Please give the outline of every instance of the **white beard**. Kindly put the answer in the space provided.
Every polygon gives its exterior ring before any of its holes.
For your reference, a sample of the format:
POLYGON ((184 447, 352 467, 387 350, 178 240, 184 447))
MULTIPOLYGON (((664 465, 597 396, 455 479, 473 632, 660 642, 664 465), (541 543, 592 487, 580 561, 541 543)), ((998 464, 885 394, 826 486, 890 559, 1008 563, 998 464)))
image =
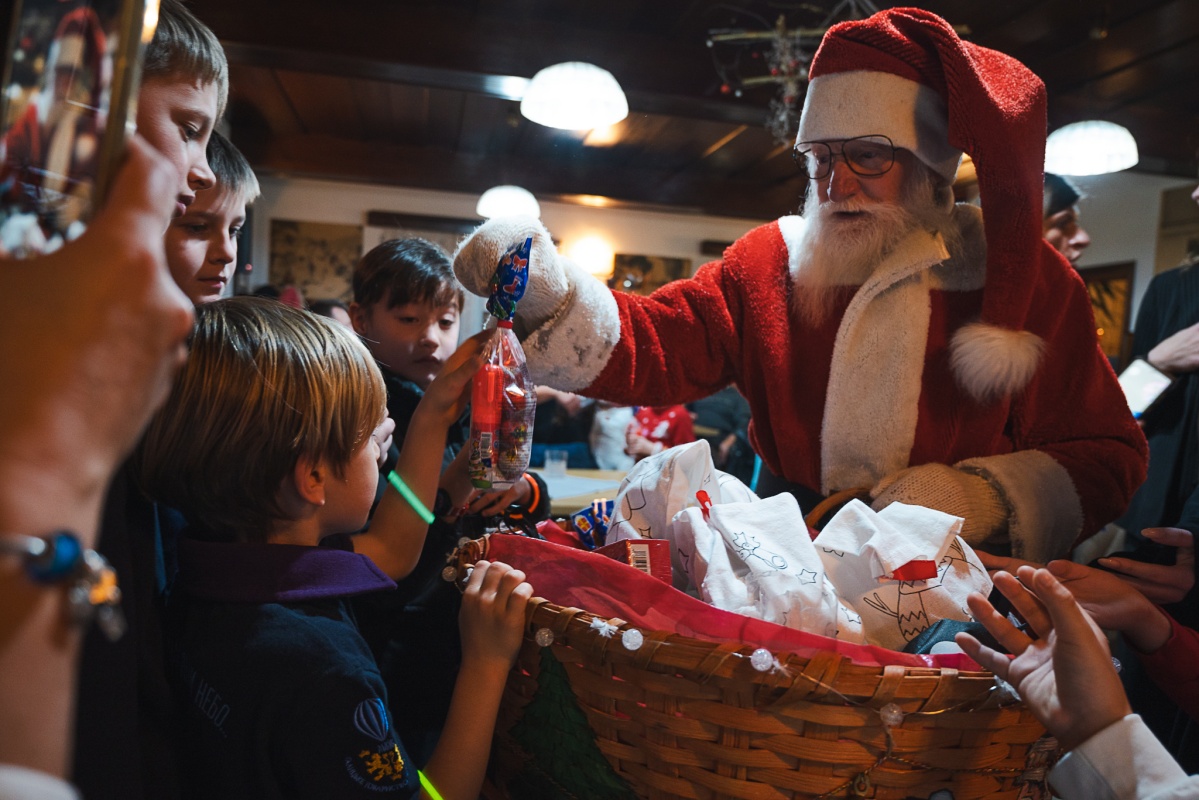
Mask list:
POLYGON ((890 203, 835 202, 817 203, 814 192, 809 191, 807 222, 798 245, 795 264, 796 284, 793 294, 793 309, 800 319, 814 326, 822 324, 830 311, 835 288, 862 285, 900 241, 920 224, 920 215, 903 206, 890 203), (852 217, 837 216, 846 212, 858 212, 852 217))

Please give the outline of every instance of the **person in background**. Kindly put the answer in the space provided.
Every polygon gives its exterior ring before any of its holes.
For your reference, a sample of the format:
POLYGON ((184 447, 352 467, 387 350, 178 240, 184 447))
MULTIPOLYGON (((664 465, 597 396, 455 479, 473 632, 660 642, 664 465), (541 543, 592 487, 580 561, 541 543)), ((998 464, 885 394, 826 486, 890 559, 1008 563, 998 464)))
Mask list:
POLYGON ((347 327, 353 328, 348 305, 339 299, 332 298, 330 299, 318 299, 309 302, 309 311, 327 317, 347 327))
POLYGON ((1052 173, 1045 173, 1044 180, 1043 221, 1043 237, 1074 266, 1078 262, 1083 252, 1092 243, 1089 235, 1079 222, 1079 212, 1076 204, 1081 197, 1079 190, 1067 179, 1052 173))
POLYGON ((595 402, 595 411, 589 436, 589 443, 597 468, 605 470, 629 470, 636 460, 626 452, 628 430, 633 421, 633 407, 621 406, 600 400, 595 402))
MULTIPOLYGON (((25 572, 14 536, 45 537, 58 530, 73 531, 83 549, 96 547, 102 507, 110 480, 170 387, 171 377, 185 356, 184 341, 191 329, 192 308, 167 271, 162 240, 178 189, 179 172, 140 136, 133 136, 109 198, 82 236, 54 253, 21 262, 0 255, 7 287, 0 297, 0 677, 0 797, 4 800, 56 800, 77 796, 63 779, 71 770, 78 662, 83 631, 67 621, 62 583, 35 583, 25 572)), ((122 586, 133 576, 117 573, 122 586)), ((133 750, 133 742, 124 739, 119 745, 133 750)))
MULTIPOLYGON (((179 544, 179 577, 171 598, 169 635, 173 682, 182 707, 184 794, 197 798, 286 798, 417 797, 424 782, 396 733, 379 671, 355 623, 350 596, 389 590, 414 567, 423 543, 415 504, 407 508, 409 529, 379 525, 357 534, 368 520, 378 480, 379 428, 388 428, 383 381, 371 355, 352 332, 334 322, 263 298, 238 297, 198 307, 189 356, 167 401, 151 422, 138 454, 144 485, 152 497, 185 513, 191 526, 179 544)), ((521 641, 525 607, 533 592, 520 571, 482 560, 464 585, 461 621, 463 660, 446 724, 444 742, 426 764, 427 778, 447 799, 478 797, 503 687, 521 641)), ((471 378, 481 365, 485 337, 475 336, 450 357, 414 412, 397 471, 422 503, 432 503, 442 464, 437 446, 468 400, 471 378)))
MULTIPOLYGON (((1157 600, 1179 623, 1192 628, 1199 627, 1199 594, 1192 551, 1183 551, 1178 538, 1164 538, 1155 531, 1176 528, 1193 536, 1199 533, 1199 269, 1189 262, 1152 277, 1137 312, 1131 353, 1172 377, 1175 381, 1140 419, 1149 446, 1150 458, 1147 478, 1134 495, 1127 511, 1116 523, 1126 532, 1122 550, 1105 559, 1112 570, 1162 586, 1157 600)), ((1180 715, 1176 705, 1134 662, 1121 674, 1133 706, 1186 769, 1199 770, 1199 724, 1180 715)), ((1199 187, 1191 196, 1199 203, 1199 187)))
POLYGON ((246 218, 246 209, 260 194, 259 183, 247 160, 231 142, 218 132, 213 132, 207 147, 207 160, 216 180, 213 187, 199 193, 183 214, 173 219, 165 236, 168 265, 175 281, 195 305, 219 299, 223 295, 236 267, 238 243, 246 218))
POLYGON ((626 452, 637 461, 669 448, 695 441, 695 437, 691 417, 686 407, 679 405, 669 406, 643 406, 636 409, 626 435, 626 452))
POLYGON ((568 454, 568 467, 574 469, 595 469, 597 465, 590 443, 590 434, 596 409, 592 400, 570 392, 562 392, 547 386, 538 385, 535 390, 537 405, 534 422, 530 467, 544 466, 545 450, 565 450, 568 454))
POLYGON ((717 468, 733 475, 747 485, 752 481, 754 469, 754 453, 748 439, 748 427, 750 420, 750 409, 748 403, 735 386, 730 385, 710 396, 688 403, 687 407, 692 415, 697 434, 707 439, 712 447, 713 462, 717 468), (701 428, 714 433, 701 434, 701 428))
POLYGON ((1050 570, 1021 565, 1015 575, 1002 571, 994 574, 995 585, 1031 629, 1031 634, 1018 629, 980 594, 973 594, 967 599, 971 612, 1008 653, 997 652, 966 633, 956 634, 959 645, 982 666, 1014 685, 1025 705, 1050 732, 1066 752, 1047 777, 1055 795, 1067 800, 1185 800, 1199 796, 1199 777, 1188 776, 1131 710, 1112 661, 1104 635, 1050 570))

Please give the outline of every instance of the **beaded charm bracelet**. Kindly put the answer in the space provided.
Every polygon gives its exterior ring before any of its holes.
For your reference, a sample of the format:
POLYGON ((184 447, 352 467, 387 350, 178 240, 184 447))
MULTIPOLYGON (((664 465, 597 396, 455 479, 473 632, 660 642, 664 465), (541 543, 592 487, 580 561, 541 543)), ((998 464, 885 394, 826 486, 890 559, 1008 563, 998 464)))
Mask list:
POLYGON ((34 582, 44 585, 66 583, 67 615, 70 622, 85 628, 94 617, 108 639, 115 641, 123 635, 127 626, 120 604, 121 594, 115 571, 103 556, 93 550, 83 548, 77 536, 70 531, 58 530, 44 536, 31 536, 20 534, 0 534, 0 553, 22 557, 24 573, 34 582))

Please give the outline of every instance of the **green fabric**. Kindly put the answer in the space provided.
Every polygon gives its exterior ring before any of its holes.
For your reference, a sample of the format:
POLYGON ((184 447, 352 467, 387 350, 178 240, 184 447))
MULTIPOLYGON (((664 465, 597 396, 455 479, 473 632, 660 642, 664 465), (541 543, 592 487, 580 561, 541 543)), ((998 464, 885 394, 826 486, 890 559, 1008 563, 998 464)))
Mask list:
POLYGON ((508 785, 509 795, 527 800, 559 800, 564 797, 592 800, 634 800, 636 796, 627 784, 614 771, 597 747, 586 717, 578 706, 565 669, 548 648, 542 648, 537 688, 520 721, 511 728, 510 735, 531 756, 520 772, 508 785))

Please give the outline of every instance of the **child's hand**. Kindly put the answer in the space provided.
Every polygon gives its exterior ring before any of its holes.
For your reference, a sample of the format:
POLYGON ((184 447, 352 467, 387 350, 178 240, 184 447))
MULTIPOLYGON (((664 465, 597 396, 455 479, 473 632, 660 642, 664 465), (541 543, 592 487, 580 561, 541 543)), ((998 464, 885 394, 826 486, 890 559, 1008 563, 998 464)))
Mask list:
POLYGON ((526 505, 532 491, 529 481, 523 475, 519 480, 507 489, 482 492, 471 498, 468 504, 467 511, 485 516, 493 516, 502 512, 511 505, 516 504, 526 505))
POLYGON ((995 574, 995 586, 1010 600, 1014 609, 1027 621, 1038 638, 1034 639, 1018 630, 980 594, 971 594, 967 601, 972 613, 1013 657, 991 650, 966 633, 957 633, 956 640, 969 656, 998 676, 1014 684, 1029 710, 1057 737, 1063 748, 1069 751, 1130 712, 1104 636, 1067 591, 1048 571, 1024 566, 1018 569, 1019 579, 1004 571, 995 574))
POLYGON ((1195 584, 1193 537, 1189 531, 1179 528, 1158 527, 1142 529, 1142 535, 1156 543, 1177 548, 1174 565, 1151 564, 1125 558, 1102 558, 1099 562, 1102 566, 1120 574, 1123 579, 1138 589, 1154 603, 1167 604, 1179 602, 1188 594, 1195 584))
POLYGON ((476 563, 464 591, 462 608, 460 614, 460 631, 463 648, 463 662, 473 661, 478 666, 501 668, 505 672, 512 666, 520 646, 525 620, 525 610, 533 591, 522 572, 502 563, 493 563, 482 560, 476 563))
POLYGON ((471 380, 483 363, 483 348, 492 335, 492 331, 483 331, 463 342, 444 364, 440 372, 427 389, 414 414, 414 418, 424 416, 427 421, 431 418, 447 427, 462 415, 470 399, 471 380))
POLYGON ((381 470, 386 462, 388 457, 390 448, 393 443, 393 435, 396 427, 394 419, 387 415, 380 424, 372 433, 372 437, 379 446, 378 466, 381 470))

